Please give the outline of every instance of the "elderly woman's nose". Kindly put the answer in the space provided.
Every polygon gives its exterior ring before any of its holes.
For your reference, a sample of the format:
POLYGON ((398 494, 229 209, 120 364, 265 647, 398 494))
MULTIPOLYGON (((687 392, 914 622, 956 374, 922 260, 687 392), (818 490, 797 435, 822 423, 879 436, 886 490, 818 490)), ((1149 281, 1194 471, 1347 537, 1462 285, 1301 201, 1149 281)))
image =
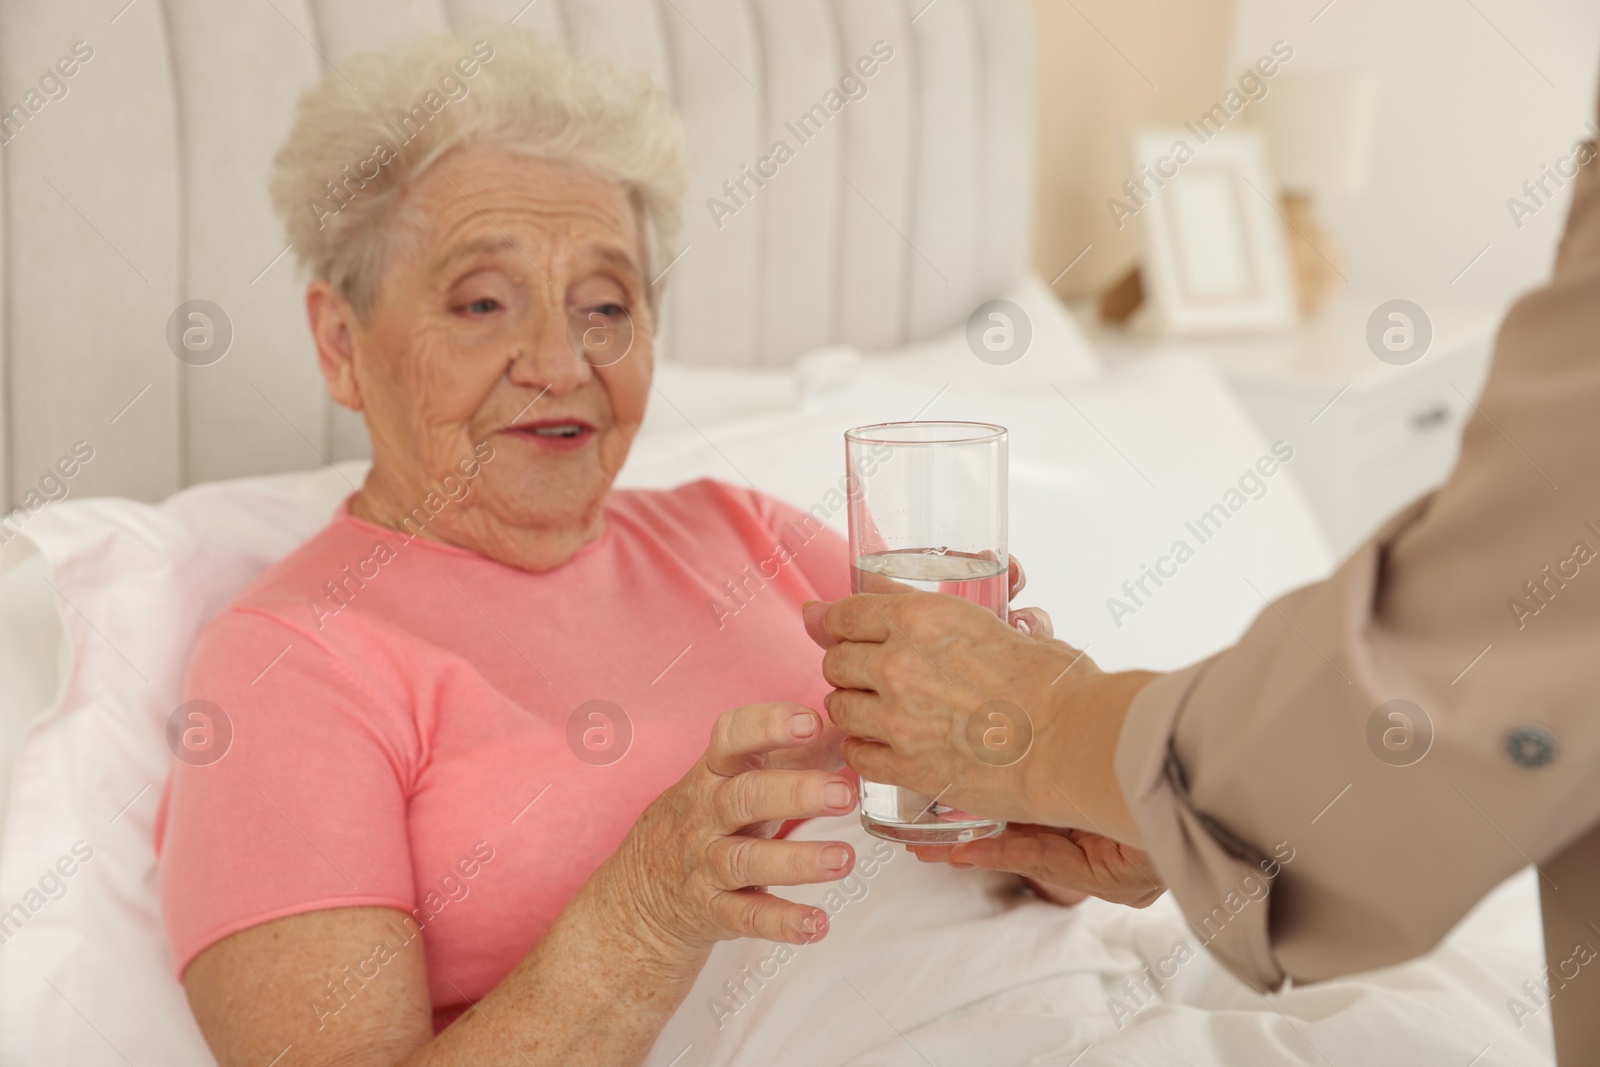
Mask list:
POLYGON ((593 368, 573 349, 564 318, 558 315, 549 315, 543 326, 519 346, 508 372, 513 383, 547 391, 558 396, 576 388, 593 378, 593 368))

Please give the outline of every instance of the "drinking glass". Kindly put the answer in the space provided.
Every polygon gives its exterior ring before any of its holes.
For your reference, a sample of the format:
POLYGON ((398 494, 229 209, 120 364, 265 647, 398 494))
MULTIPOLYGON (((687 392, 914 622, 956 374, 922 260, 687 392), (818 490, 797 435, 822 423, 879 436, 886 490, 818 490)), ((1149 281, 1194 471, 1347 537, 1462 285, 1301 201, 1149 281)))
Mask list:
MULTIPOLYGON (((1008 600, 1007 511, 1007 430, 984 422, 922 422, 878 423, 846 432, 849 540, 853 590, 858 593, 936 592, 962 597, 1006 617, 1008 600)), ((976 817, 917 790, 861 780, 861 819, 868 832, 894 842, 952 844, 991 836, 1004 830, 1005 823, 976 817)))

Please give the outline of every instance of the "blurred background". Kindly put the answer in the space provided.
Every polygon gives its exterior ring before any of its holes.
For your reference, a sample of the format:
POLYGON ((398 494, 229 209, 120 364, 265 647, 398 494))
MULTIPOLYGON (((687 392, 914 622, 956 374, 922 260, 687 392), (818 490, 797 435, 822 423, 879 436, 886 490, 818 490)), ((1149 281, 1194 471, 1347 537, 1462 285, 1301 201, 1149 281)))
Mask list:
MULTIPOLYGON (((1101 353, 1126 363, 1178 346, 1200 351, 1217 367, 1264 436, 1295 441, 1302 452, 1297 474, 1336 557, 1351 549, 1401 506, 1441 483, 1455 462, 1460 432, 1484 384, 1498 322, 1514 298, 1547 279, 1570 203, 1571 183, 1550 176, 1592 158, 1600 44, 1600 5, 1569 0, 1423 0, 1402 4, 1338 0, 1030 0, 1036 26, 1037 139, 1034 268, 1075 311, 1101 353), (1258 264, 1257 277, 1288 277, 1288 298, 1244 301, 1245 312, 1204 320, 1162 259, 1182 263, 1182 232, 1208 251, 1196 273, 1210 276, 1239 259, 1248 229, 1215 199, 1185 227, 1170 220, 1182 198, 1160 190, 1136 217, 1119 219, 1111 198, 1130 204, 1122 183, 1141 174, 1129 141, 1162 147, 1190 130, 1277 43, 1294 51, 1227 125, 1260 136, 1267 167, 1240 185, 1240 208, 1256 208, 1257 225, 1282 232, 1282 250, 1258 264), (1408 341, 1410 352, 1386 350, 1384 338, 1408 341)), ((1220 141, 1205 146, 1198 157, 1214 161, 1220 141)))
POLYGON ((1135 227, 1118 230, 1104 204, 1128 175, 1123 139, 1128 129, 1146 124, 1179 125, 1216 104, 1218 94, 1277 39, 1293 45, 1293 71, 1324 65, 1357 66, 1375 73, 1379 94, 1367 186, 1362 192, 1321 200, 1318 213, 1347 251, 1352 286, 1409 294, 1418 301, 1443 293, 1500 306, 1546 276, 1565 217, 1568 190, 1516 228, 1505 201, 1583 137, 1595 115, 1597 62, 1600 58, 1600 5, 1572 0, 1414 0, 1401 4, 1353 0, 1031 0, 1037 28, 1038 146, 1036 269, 1049 281, 1086 247, 1093 248, 1054 288, 1066 298, 1098 293, 1137 258, 1135 227), (1487 244, 1490 249, 1452 286, 1451 281, 1487 244), (1091 92, 1097 108, 1077 106, 1091 92))

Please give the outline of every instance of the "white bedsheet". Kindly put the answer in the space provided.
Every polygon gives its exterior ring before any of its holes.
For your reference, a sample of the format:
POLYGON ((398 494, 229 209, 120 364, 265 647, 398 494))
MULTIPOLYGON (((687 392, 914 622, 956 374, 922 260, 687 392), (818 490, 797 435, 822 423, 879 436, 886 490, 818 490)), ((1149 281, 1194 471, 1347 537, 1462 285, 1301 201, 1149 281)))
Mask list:
POLYGON ((1512 878, 1474 911, 1438 950, 1415 962, 1371 974, 1303 987, 1264 998, 1241 985, 1201 952, 1181 964, 1178 943, 1198 944, 1167 897, 1142 912, 1092 900, 1066 909, 1015 893, 1014 878, 918 863, 913 856, 867 836, 852 817, 808 822, 796 839, 847 839, 861 856, 890 855, 867 877, 861 869, 831 900, 818 886, 786 893, 829 911, 832 930, 822 942, 783 953, 770 943, 744 941, 719 944, 691 994, 656 1043, 647 1067, 1000 1067, 1172 1067, 1311 1067, 1503 1067, 1550 1063, 1548 1011, 1514 1024, 1505 1002, 1542 968, 1537 900, 1531 869, 1512 878), (1163 988, 1135 1000, 1124 984, 1145 979, 1145 968, 1172 976, 1163 988))

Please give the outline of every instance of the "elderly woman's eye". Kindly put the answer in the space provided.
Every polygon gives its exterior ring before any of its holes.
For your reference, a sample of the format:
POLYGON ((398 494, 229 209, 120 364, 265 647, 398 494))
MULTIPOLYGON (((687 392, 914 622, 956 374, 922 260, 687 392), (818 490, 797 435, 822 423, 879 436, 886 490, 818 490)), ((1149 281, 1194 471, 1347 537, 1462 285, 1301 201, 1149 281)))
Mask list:
POLYGON ((485 297, 470 302, 464 305, 464 309, 471 314, 487 314, 499 309, 500 305, 498 301, 493 298, 485 297))
POLYGON ((619 303, 609 302, 589 306, 583 309, 583 315, 588 316, 598 315, 608 319, 619 319, 627 316, 627 309, 619 303))

